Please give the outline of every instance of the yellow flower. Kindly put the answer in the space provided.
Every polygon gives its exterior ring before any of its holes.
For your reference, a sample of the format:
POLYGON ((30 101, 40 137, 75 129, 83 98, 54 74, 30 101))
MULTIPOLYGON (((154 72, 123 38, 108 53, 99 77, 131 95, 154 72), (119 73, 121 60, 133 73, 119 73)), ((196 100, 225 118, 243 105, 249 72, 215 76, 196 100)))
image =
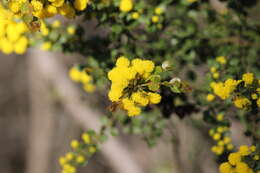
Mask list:
POLYGON ((52 27, 57 28, 61 26, 61 22, 59 20, 55 20, 52 24, 52 27))
POLYGON ((90 146, 88 150, 89 150, 90 153, 95 153, 97 151, 96 147, 92 146, 90 146))
POLYGON ((223 140, 219 140, 221 141, 218 141, 218 145, 220 146, 224 146, 224 144, 225 144, 223 140))
POLYGON ((14 13, 18 13, 19 12, 22 5, 21 3, 17 2, 10 2, 8 5, 10 10, 14 13))
POLYGON ((214 67, 211 67, 210 69, 211 73, 214 73, 218 70, 214 67))
POLYGON ((76 162, 80 164, 85 162, 86 160, 84 156, 82 155, 80 155, 76 157, 76 162))
POLYGON ((228 162, 225 162, 221 164, 219 168, 220 173, 231 173, 232 167, 228 162))
POLYGON ((89 144, 91 143, 91 140, 89 135, 87 134, 89 133, 83 133, 82 136, 82 141, 83 139, 84 143, 89 144))
POLYGON ((151 104, 156 104, 160 103, 161 99, 161 98, 160 94, 150 92, 148 93, 149 97, 149 100, 151 104))
POLYGON ((110 90, 108 94, 109 99, 113 102, 119 101, 119 100, 122 95, 122 91, 121 90, 115 91, 117 90, 110 90))
POLYGON ((135 106, 135 104, 133 100, 126 98, 125 97, 122 101, 122 102, 124 109, 128 111, 128 115, 131 116, 135 116, 140 114, 141 113, 141 109, 139 107, 135 106))
POLYGON ((231 165, 235 165, 241 161, 241 157, 240 153, 232 153, 228 156, 228 160, 231 165))
POLYGON ((59 9, 59 14, 60 14, 67 17, 67 18, 71 18, 75 17, 75 12, 74 8, 69 5, 70 4, 65 3, 60 7, 59 7, 58 11, 59 9))
POLYGON ((256 100, 258 97, 256 93, 252 93, 254 94, 251 94, 251 98, 254 100, 256 100))
POLYGON ((149 60, 143 60, 136 58, 130 62, 126 57, 122 56, 116 60, 116 65, 113 69, 108 72, 108 78, 112 83, 111 88, 108 94, 109 99, 113 102, 118 102, 123 105, 121 108, 127 111, 129 116, 135 116, 140 114, 141 110, 140 106, 145 106, 149 104, 156 104, 160 102, 161 98, 159 94, 147 91, 145 91, 149 89, 145 87, 150 83, 149 77, 153 71, 155 66, 153 62, 149 60))
POLYGON ((222 146, 217 146, 215 150, 215 152, 217 155, 221 155, 224 151, 224 147, 222 146))
POLYGON ((226 58, 223 56, 218 56, 217 58, 216 56, 216 61, 223 65, 227 64, 226 63, 226 58))
POLYGON ((236 169, 237 173, 247 173, 248 172, 250 168, 249 167, 246 163, 242 162, 238 162, 236 166, 236 169))
POLYGON ((251 152, 255 152, 256 150, 256 146, 253 145, 249 148, 251 152))
POLYGON ((153 71, 154 69, 154 63, 152 61, 148 60, 144 60, 142 64, 143 64, 143 68, 145 72, 149 73, 153 71))
POLYGON ((93 93, 94 92, 96 88, 95 85, 91 84, 93 83, 88 83, 86 84, 85 84, 83 88, 86 92, 91 93, 93 93))
POLYGON ((149 97, 147 95, 143 94, 140 92, 136 92, 131 95, 133 96, 131 96, 133 101, 141 105, 141 106, 145 106, 148 105, 149 101, 149 97))
POLYGON ((67 161, 71 161, 74 157, 74 154, 72 152, 68 152, 70 153, 67 153, 65 157, 67 161))
POLYGON ((58 12, 57 7, 54 6, 49 4, 49 6, 48 4, 45 8, 45 12, 47 13, 45 13, 47 17, 51 17, 57 14, 58 12))
POLYGON ((20 54, 26 53, 25 52, 27 48, 28 43, 28 39, 24 36, 23 36, 21 37, 20 37, 14 45, 14 49, 15 53, 20 54))
POLYGON ((211 149, 212 152, 215 153, 217 152, 217 146, 212 146, 211 149))
POLYGON ((218 140, 221 138, 221 134, 220 133, 216 133, 213 135, 213 139, 217 141, 218 140))
POLYGON ((137 12, 133 12, 132 15, 131 15, 133 19, 138 19, 140 16, 141 15, 137 12))
POLYGON ((52 45, 52 43, 48 41, 46 42, 44 42, 41 46, 41 50, 47 51, 51 49, 52 45))
POLYGON ((71 26, 70 25, 67 29, 67 33, 70 35, 74 35, 75 33, 75 27, 71 26))
POLYGON ((260 159, 260 156, 258 155, 256 155, 252 158, 257 161, 260 159))
POLYGON ((257 106, 260 107, 260 98, 258 98, 257 101, 257 106))
POLYGON ((79 145, 79 142, 77 140, 73 140, 71 143, 71 148, 76 149, 78 149, 79 145))
POLYGON ((237 108, 242 108, 240 109, 244 108, 247 108, 251 105, 251 101, 248 99, 244 97, 237 97, 236 99, 235 97, 234 104, 237 108))
POLYGON ((155 14, 159 15, 162 14, 163 11, 162 8, 158 7, 156 8, 155 9, 155 14))
POLYGON ((214 100, 215 98, 216 97, 212 94, 208 94, 206 99, 207 99, 208 102, 210 102, 214 100))
POLYGON ((227 147, 228 150, 232 150, 234 147, 234 145, 232 144, 228 144, 227 147))
POLYGON ((132 0, 121 0, 120 3, 120 11, 124 12, 128 12, 132 10, 133 6, 133 4, 132 0))
POLYGON ((229 137, 224 137, 223 141, 224 141, 225 144, 227 144, 231 142, 231 138, 229 137))
POLYGON ((141 112, 141 111, 140 107, 130 107, 128 110, 128 115, 131 116, 135 116, 140 114, 141 112))
POLYGON ((41 11, 43 8, 43 3, 40 1, 36 0, 32 0, 31 3, 32 6, 35 11, 41 11))
MULTIPOLYGON (((61 7, 64 3, 65 0, 53 0, 55 1, 52 0, 52 5, 56 7, 61 7)), ((51 0, 49 0, 49 1, 50 1, 51 0)))
POLYGON ((86 74, 88 73, 84 70, 80 72, 80 78, 82 79, 80 79, 83 84, 85 84, 91 81, 92 79, 92 77, 88 74, 86 74))
POLYGON ((13 52, 14 48, 13 44, 11 44, 13 43, 8 40, 4 38, 5 39, 2 39, 3 46, 2 47, 2 52, 6 54, 9 54, 13 52))
POLYGON ((251 85, 253 82, 254 78, 254 74, 252 73, 245 73, 244 75, 243 73, 242 80, 246 83, 244 84, 248 84, 251 85))
POLYGON ((224 132, 224 128, 221 126, 217 128, 217 132, 221 133, 224 132))
POLYGON ((69 164, 65 164, 63 168, 64 168, 64 170, 68 173, 76 173, 76 168, 73 166, 69 164))
POLYGON ((250 151, 248 146, 244 145, 240 146, 240 147, 238 152, 242 155, 240 156, 245 156, 250 154, 250 151))
POLYGON ((223 121, 224 117, 224 114, 218 114, 216 118, 218 121, 223 121))
POLYGON ((214 72, 213 74, 213 78, 216 79, 220 78, 219 77, 219 73, 218 72, 214 72))
POLYGON ((60 165, 62 165, 62 166, 66 164, 67 161, 65 157, 60 157, 59 160, 60 165))
POLYGON ((213 92, 222 99, 223 99, 223 100, 228 98, 236 88, 237 84, 241 81, 237 81, 232 79, 227 79, 224 83, 220 82, 216 83, 211 83, 211 87, 213 88, 213 92))
POLYGON ((86 9, 87 5, 89 1, 90 0, 75 0, 74 2, 74 6, 77 10, 82 11, 85 9, 86 9))
POLYGON ((119 67, 128 67, 130 64, 130 62, 126 57, 122 56, 118 58, 116 62, 116 66, 119 67))
POLYGON ((153 16, 152 17, 152 22, 154 23, 158 23, 159 21, 159 16, 155 15, 153 16))
POLYGON ((81 79, 81 73, 77 67, 72 67, 69 72, 69 75, 72 80, 76 82, 79 82, 81 79))
POLYGON ((41 22, 41 26, 40 31, 43 36, 47 36, 49 34, 49 30, 44 22, 41 22))

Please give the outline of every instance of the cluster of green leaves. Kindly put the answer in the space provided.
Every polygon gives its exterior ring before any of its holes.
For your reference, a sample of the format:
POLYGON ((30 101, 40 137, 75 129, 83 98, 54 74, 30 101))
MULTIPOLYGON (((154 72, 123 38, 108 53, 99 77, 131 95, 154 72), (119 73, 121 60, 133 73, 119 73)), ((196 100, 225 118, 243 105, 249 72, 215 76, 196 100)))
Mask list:
MULTIPOLYGON (((183 80, 179 82, 175 79, 174 83, 166 82, 162 85, 169 86, 174 93, 170 92, 165 86, 161 88, 162 101, 157 107, 147 108, 141 116, 132 119, 124 115, 108 116, 103 118, 102 121, 106 130, 110 131, 112 135, 118 135, 118 122, 123 126, 126 132, 136 134, 142 134, 143 138, 148 142, 149 146, 153 146, 161 135, 166 127, 167 121, 172 115, 177 115, 181 118, 200 112, 204 114, 204 120, 213 128, 220 126, 230 126, 230 119, 235 119, 240 121, 246 126, 245 131, 247 135, 253 133, 249 130, 252 122, 258 124, 260 119, 251 120, 253 119, 244 120, 247 115, 253 113, 242 110, 236 110, 235 113, 230 100, 224 103, 219 99, 213 102, 206 101, 205 96, 211 92, 210 83, 212 82, 223 81, 228 78, 238 79, 246 72, 253 72, 258 79, 260 75, 259 69, 260 67, 259 59, 260 49, 260 24, 248 17, 248 6, 242 6, 246 1, 240 1, 228 0, 228 11, 224 14, 220 14, 216 12, 207 0, 203 0, 191 3, 185 0, 147 0, 134 2, 134 7, 130 12, 124 13, 119 10, 119 0, 104 1, 102 0, 97 0, 92 2, 84 14, 73 38, 64 42, 60 42, 63 52, 78 53, 86 57, 86 66, 90 67, 98 88, 105 89, 108 83, 106 73, 113 67, 116 60, 121 54, 127 57, 139 57, 152 60, 159 64, 166 62, 173 65, 173 73, 169 75, 159 75, 169 79, 179 77, 185 81, 192 85, 192 94, 183 94, 182 91, 189 89, 183 80), (97 30, 97 34, 88 35, 84 22, 88 20, 92 20, 96 22, 95 29, 97 30), (157 7, 163 8, 163 12, 158 23, 153 23, 151 19, 157 7), (225 56, 227 59, 227 64, 223 66, 214 60, 218 56, 225 56), (209 71, 209 67, 214 67, 220 74, 219 79, 216 80, 209 71), (217 121, 216 116, 220 112, 231 118, 221 121, 217 121), (133 12, 138 12, 140 17, 135 20, 132 16, 133 12), (233 3, 237 4, 238 8, 234 8, 233 3)), ((161 80, 157 75, 153 75, 152 80, 155 85, 149 86, 151 90, 156 90, 161 80)), ((160 73, 160 67, 158 67, 156 72, 160 73)), ((104 133, 104 140, 108 136, 104 133)))
POLYGON ((135 118, 131 118, 127 116, 122 112, 117 112, 116 114, 112 115, 113 119, 108 116, 103 116, 101 119, 101 123, 102 121, 104 127, 106 127, 108 132, 110 132, 110 135, 115 136, 119 135, 118 127, 122 127, 123 128, 123 132, 131 134, 140 135, 141 135, 143 139, 147 142, 148 146, 153 147, 157 143, 157 139, 162 136, 164 128, 166 127, 166 121, 158 110, 152 110, 151 108, 147 108, 147 112, 142 113, 141 115, 135 118))

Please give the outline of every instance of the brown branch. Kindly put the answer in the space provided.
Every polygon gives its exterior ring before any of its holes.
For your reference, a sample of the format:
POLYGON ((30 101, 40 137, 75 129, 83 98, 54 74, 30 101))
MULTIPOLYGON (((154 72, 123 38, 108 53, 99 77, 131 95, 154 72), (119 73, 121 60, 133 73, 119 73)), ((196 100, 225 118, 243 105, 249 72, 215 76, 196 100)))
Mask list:
POLYGON ((227 13, 228 10, 227 7, 226 3, 222 2, 221 2, 218 0, 210 0, 210 4, 218 13, 223 14, 227 13))
POLYGON ((28 69, 29 75, 30 111, 29 127, 28 131, 29 135, 28 148, 28 152, 27 173, 42 173, 51 172, 51 162, 50 160, 52 155, 51 150, 52 152, 52 135, 55 130, 54 118, 53 113, 53 108, 51 100, 49 93, 49 87, 44 79, 33 62, 29 60, 28 63, 29 68, 28 69))
MULTIPOLYGON (((54 54, 46 52, 32 50, 28 53, 30 54, 30 59, 38 70, 45 78, 50 80, 55 88, 57 89, 58 93, 62 99, 61 100, 65 108, 82 127, 86 130, 90 129, 99 130, 101 125, 98 119, 101 114, 100 112, 83 103, 81 99, 81 94, 72 82, 68 79, 67 75, 67 71, 60 61, 56 58, 54 54)), ((101 151, 110 163, 113 169, 118 173, 142 173, 144 172, 137 162, 135 156, 117 139, 111 138, 102 146, 101 151)))

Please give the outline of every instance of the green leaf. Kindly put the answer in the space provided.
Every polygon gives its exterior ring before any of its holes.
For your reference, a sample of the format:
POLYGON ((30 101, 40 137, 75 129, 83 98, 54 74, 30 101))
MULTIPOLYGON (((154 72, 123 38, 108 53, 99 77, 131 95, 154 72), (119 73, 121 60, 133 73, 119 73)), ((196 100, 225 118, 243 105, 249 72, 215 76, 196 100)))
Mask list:
POLYGON ((156 66, 155 69, 154 74, 158 75, 163 72, 163 70, 161 66, 156 66))
POLYGON ((117 34, 121 33, 123 28, 122 27, 121 25, 113 25, 111 28, 112 32, 116 33, 117 34))
POLYGON ((113 136, 118 136, 119 133, 117 128, 111 128, 110 130, 110 134, 113 136))
POLYGON ((170 88, 172 92, 177 93, 181 93, 182 91, 180 87, 176 85, 172 85, 174 86, 170 86, 172 87, 170 88))
POLYGON ((150 83, 148 86, 149 90, 153 91, 157 91, 160 87, 160 84, 156 83, 150 83))
POLYGON ((107 125, 108 124, 110 120, 105 116, 102 116, 100 119, 101 123, 105 125, 107 125))
POLYGON ((93 58, 93 57, 89 57, 87 60, 89 65, 94 68, 98 68, 99 67, 99 63, 97 62, 98 61, 93 58))
POLYGON ((107 141, 108 139, 109 138, 105 135, 101 135, 99 138, 100 142, 103 143, 107 141))

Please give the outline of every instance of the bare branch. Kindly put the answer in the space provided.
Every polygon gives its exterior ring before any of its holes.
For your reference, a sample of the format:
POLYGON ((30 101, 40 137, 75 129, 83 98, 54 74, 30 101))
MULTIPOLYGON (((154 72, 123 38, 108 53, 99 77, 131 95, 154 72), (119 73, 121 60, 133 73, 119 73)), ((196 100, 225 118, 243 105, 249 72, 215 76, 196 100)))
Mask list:
MULTIPOLYGON (((72 115, 74 119, 80 123, 82 127, 86 130, 90 128, 96 130, 98 130, 101 126, 101 125, 98 119, 101 113, 93 109, 87 104, 83 104, 81 98, 81 94, 78 90, 69 79, 66 75, 67 72, 64 66, 57 59, 53 53, 42 52, 40 51, 32 50, 29 52, 31 61, 33 61, 35 66, 43 76, 50 80, 57 90, 67 111, 72 115)), ((119 140, 112 138, 102 146, 102 152, 117 173, 142 173, 144 172, 137 162, 134 156, 119 140)))

